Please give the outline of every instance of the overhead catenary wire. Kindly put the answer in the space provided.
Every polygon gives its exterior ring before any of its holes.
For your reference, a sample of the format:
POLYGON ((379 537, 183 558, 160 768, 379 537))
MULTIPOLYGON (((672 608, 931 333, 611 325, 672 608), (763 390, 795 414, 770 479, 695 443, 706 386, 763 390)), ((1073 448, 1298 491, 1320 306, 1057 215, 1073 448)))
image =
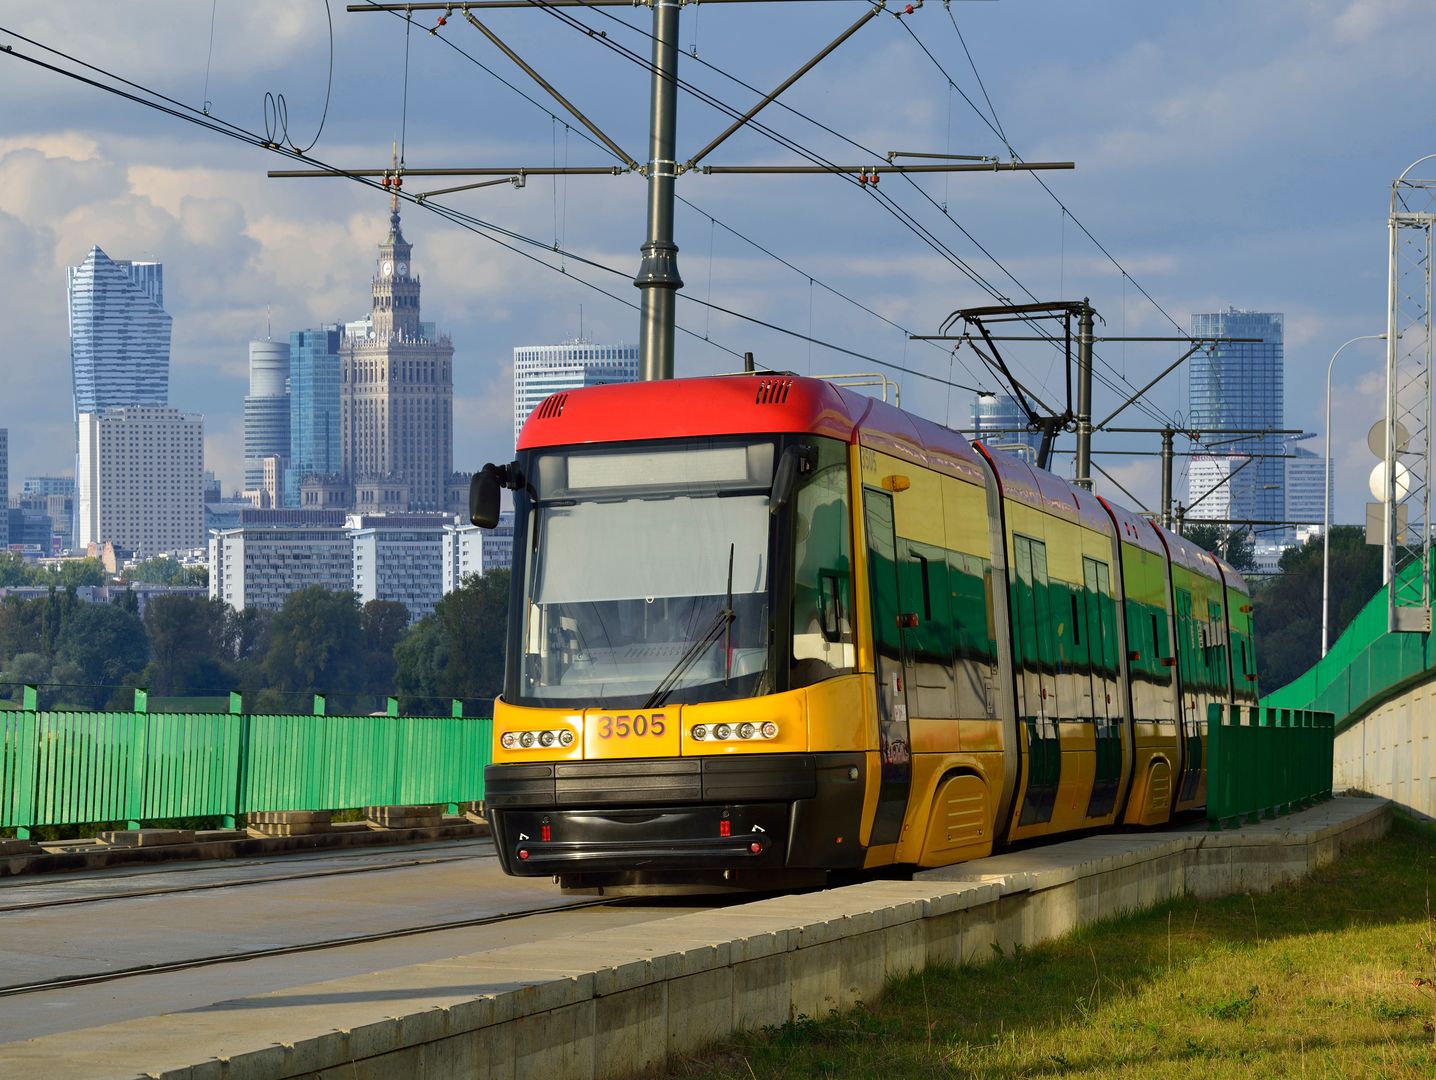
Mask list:
MULTIPOLYGON (((1005 303, 1011 298, 939 241, 931 231, 918 227, 917 220, 887 197, 882 205, 927 244, 949 261, 989 295, 1005 303)), ((527 0, 531 5, 545 10, 558 19, 646 70, 653 70, 649 59, 597 32, 569 12, 543 0, 527 0)), ((906 173, 900 173, 904 180, 927 201, 939 209, 988 260, 1029 297, 1035 300, 1035 295, 963 225, 954 218, 906 173)), ((819 155, 758 121, 751 120, 750 127, 816 164, 832 165, 819 155)), ((779 100, 775 102, 779 107, 868 154, 880 157, 875 150, 864 146, 827 125, 779 100)), ((730 116, 741 116, 738 110, 680 78, 675 80, 679 87, 710 106, 730 116)), ((575 5, 597 13, 636 34, 651 39, 652 33, 626 23, 603 8, 578 1, 575 5)), ((761 91, 716 65, 697 58, 697 63, 754 93, 761 91)), ((904 27, 970 105, 971 101, 951 79, 910 28, 904 27)), ((1135 405, 1155 421, 1161 422, 1169 419, 1144 402, 1135 405)), ((1113 382, 1099 372, 1093 374, 1109 389, 1121 393, 1113 382)), ((1095 353, 1096 358, 1115 373, 1115 368, 1095 353)), ((1054 347, 1059 344, 1055 338, 1049 339, 1054 347)))
MULTIPOLYGON (((619 161, 623 160, 619 154, 583 130, 570 127, 564 120, 541 102, 537 100, 444 35, 432 34, 454 51, 544 114, 555 124, 564 123, 566 131, 576 134, 597 149, 619 161)), ((827 283, 800 269, 781 256, 753 240, 731 225, 682 196, 677 196, 678 200, 760 251, 822 287, 829 292, 884 322, 903 330, 907 334, 912 334, 911 330, 891 321, 827 283)), ((979 378, 963 363, 963 368, 974 381, 979 378)), ((406 18, 405 12, 390 11, 395 17, 406 18)), ((907 373, 912 373, 902 364, 894 369, 907 373)), ((933 346, 950 355, 951 350, 938 345, 933 346)), ((371 6, 378 6, 375 0, 368 0, 371 6)), ((645 66, 651 66, 650 61, 644 60, 645 66)), ((875 358, 862 357, 880 363, 875 358)), ((735 108, 730 114, 738 115, 735 108)), ((628 25, 619 20, 621 25, 628 25)), ((695 52, 693 58, 698 59, 695 52)))

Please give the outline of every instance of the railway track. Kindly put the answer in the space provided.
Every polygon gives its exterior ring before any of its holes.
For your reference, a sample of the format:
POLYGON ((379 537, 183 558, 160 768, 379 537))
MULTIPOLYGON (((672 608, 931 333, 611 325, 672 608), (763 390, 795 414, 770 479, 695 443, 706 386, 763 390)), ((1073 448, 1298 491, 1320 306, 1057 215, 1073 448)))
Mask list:
POLYGON ((485 926, 558 911, 570 911, 616 904, 622 901, 605 898, 504 912, 473 918, 452 920, 369 933, 339 936, 318 941, 263 947, 196 958, 141 965, 38 981, 0 986, 0 998, 66 989, 143 976, 167 974, 267 958, 280 957, 392 940, 438 932, 485 926))
MULTIPOLYGON (((270 875, 241 880, 221 880, 82 896, 71 896, 14 903, 7 903, 0 899, 0 913, 42 910, 50 908, 213 890, 259 886, 275 883, 367 873, 435 865, 494 857, 492 852, 390 861, 370 866, 355 866, 311 870, 299 873, 270 875)), ((55 881, 38 881, 7 887, 0 891, 0 898, 8 891, 44 886, 55 887, 55 881)), ((116 875, 124 878, 153 876, 184 871, 153 871, 148 874, 116 875)), ((214 870, 213 865, 194 870, 214 870)), ((115 879, 107 877, 99 880, 107 882, 115 879)), ((225 868, 233 868, 235 864, 224 864, 225 868)), ((265 865, 258 861, 253 865, 265 865)))

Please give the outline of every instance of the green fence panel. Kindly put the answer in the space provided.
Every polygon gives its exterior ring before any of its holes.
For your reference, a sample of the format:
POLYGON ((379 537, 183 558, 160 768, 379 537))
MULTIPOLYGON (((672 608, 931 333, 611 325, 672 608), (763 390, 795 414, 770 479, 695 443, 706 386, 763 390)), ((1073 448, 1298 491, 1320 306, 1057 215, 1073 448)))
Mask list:
POLYGON ((1331 795, 1335 723, 1332 714, 1308 710, 1213 703, 1208 708, 1209 753, 1207 815, 1212 830, 1291 812, 1331 795))
POLYGON ((320 714, 242 714, 236 705, 230 713, 181 713, 40 711, 34 708, 0 711, 0 828, 15 829, 24 837, 35 827, 127 822, 134 826, 179 818, 217 817, 232 825, 240 814, 256 811, 333 810, 411 803, 456 805, 483 800, 483 767, 490 762, 492 722, 486 718, 392 716, 328 716, 320 714))

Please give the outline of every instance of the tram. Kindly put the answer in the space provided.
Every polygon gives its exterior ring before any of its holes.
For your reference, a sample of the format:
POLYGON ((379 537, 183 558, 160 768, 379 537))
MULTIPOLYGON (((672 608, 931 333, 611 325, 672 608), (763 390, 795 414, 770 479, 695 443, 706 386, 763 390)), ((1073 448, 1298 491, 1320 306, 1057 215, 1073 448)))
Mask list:
POLYGON ((525 423, 513 464, 487 467, 474 478, 470 513, 477 525, 496 522, 501 487, 513 490, 515 540, 504 693, 494 706, 492 763, 485 770, 486 808, 503 869, 514 875, 553 875, 564 888, 690 886, 779 888, 819 882, 832 872, 937 866, 986 855, 1006 844, 1072 831, 1160 823, 1205 803, 1207 704, 1257 701, 1250 598, 1241 576, 1220 559, 1126 510, 1014 457, 869 397, 819 379, 763 374, 612 385, 554 394, 525 423))

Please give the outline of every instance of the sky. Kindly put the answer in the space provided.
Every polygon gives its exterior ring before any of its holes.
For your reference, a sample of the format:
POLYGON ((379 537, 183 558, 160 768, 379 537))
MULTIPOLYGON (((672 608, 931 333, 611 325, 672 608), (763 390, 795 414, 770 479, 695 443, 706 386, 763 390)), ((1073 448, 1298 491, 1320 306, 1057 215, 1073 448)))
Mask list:
MULTIPOLYGON (((710 154, 706 165, 805 164, 794 144, 830 163, 879 165, 891 150, 1075 163, 1073 171, 885 177, 877 190, 831 175, 684 175, 678 179, 678 376, 738 370, 745 350, 765 366, 805 374, 884 373, 907 410, 960 428, 975 389, 1000 388, 972 352, 919 341, 955 310, 994 302, 1091 298, 1110 336, 1173 335, 1189 329, 1191 314, 1236 307, 1285 313, 1286 425, 1324 434, 1326 362, 1347 338, 1384 331, 1390 182, 1436 144, 1427 6, 1418 0, 1197 0, 1179 5, 1136 0, 932 0, 908 14, 890 4, 758 118, 778 137, 745 129, 710 154)), ((364 315, 389 208, 385 193, 347 179, 267 179, 293 162, 25 62, 23 55, 78 72, 80 61, 264 137, 267 94, 285 98, 288 140, 333 167, 382 168, 399 142, 408 168, 606 166, 615 160, 460 15, 349 13, 321 0, 117 3, 80 0, 67 5, 10 5, 0 16, 0 288, 7 336, 0 350, 0 427, 9 428, 11 488, 27 475, 69 472, 74 450, 64 274, 97 244, 112 257, 163 261, 167 308, 174 317, 170 403, 206 415, 206 462, 229 491, 240 486, 248 340, 364 315)), ((455 468, 467 471, 512 454, 512 349, 584 337, 606 343, 635 342, 646 181, 632 175, 535 177, 430 200, 505 231, 463 228, 424 206, 401 208, 423 287, 423 313, 455 344, 455 468)), ((863 13, 864 3, 771 1, 682 8, 678 155, 685 161, 728 123, 713 101, 746 110, 863 13)), ((619 7, 565 12, 532 8, 482 12, 483 20, 637 161, 648 157, 648 73, 620 48, 648 56, 649 10, 619 7)), ((1360 343, 1336 361, 1333 434, 1336 521, 1361 521, 1372 458, 1364 437, 1384 408, 1384 358, 1380 343, 1360 343)), ((1096 490, 1126 504, 1156 505, 1158 435, 1098 435, 1095 459, 1130 495, 1099 475, 1096 490)), ((1094 412, 1101 418, 1185 350, 1175 343, 1100 345, 1094 412)), ((1051 401, 1066 393, 1058 354, 1043 346, 1011 346, 1018 373, 1051 401)), ((1183 420, 1185 381, 1172 375, 1119 422, 1136 427, 1183 420)))

